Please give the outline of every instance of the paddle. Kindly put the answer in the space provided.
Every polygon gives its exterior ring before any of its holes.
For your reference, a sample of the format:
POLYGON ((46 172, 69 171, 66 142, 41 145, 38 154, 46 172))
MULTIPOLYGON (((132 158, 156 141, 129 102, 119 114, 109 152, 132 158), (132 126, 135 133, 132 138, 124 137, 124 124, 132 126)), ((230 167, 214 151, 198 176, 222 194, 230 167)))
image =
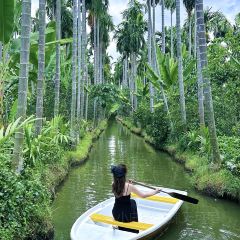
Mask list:
MULTIPOLYGON (((161 192, 163 192, 171 196, 171 197, 179 199, 193 204, 197 204, 199 200, 191 197, 189 196, 184 195, 179 193, 173 192, 168 192, 161 190, 161 192)), ((136 181, 132 180, 130 180, 134 183, 148 188, 153 189, 155 190, 156 188, 141 182, 136 181)))

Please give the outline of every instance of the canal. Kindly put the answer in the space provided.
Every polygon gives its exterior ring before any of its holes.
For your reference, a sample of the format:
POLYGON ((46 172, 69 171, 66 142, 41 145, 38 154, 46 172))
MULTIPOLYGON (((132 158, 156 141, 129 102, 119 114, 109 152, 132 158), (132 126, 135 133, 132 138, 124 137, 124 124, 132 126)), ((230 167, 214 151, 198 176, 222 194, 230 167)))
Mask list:
POLYGON ((53 204, 53 215, 55 230, 55 240, 68 240, 70 233, 71 227, 76 219, 85 211, 100 202, 112 196, 111 190, 112 176, 110 172, 110 164, 125 163, 128 167, 128 177, 140 181, 155 185, 161 185, 182 190, 187 190, 190 196, 200 199, 198 205, 184 203, 174 222, 170 226, 163 236, 156 238, 156 240, 178 240, 182 239, 187 240, 235 240, 240 239, 240 207, 238 204, 225 200, 214 199, 197 193, 192 187, 190 175, 185 172, 182 166, 175 162, 165 153, 156 150, 149 145, 141 138, 131 133, 128 129, 113 121, 111 122, 106 130, 95 143, 88 160, 85 164, 80 167, 73 169, 64 183, 61 187, 53 204))

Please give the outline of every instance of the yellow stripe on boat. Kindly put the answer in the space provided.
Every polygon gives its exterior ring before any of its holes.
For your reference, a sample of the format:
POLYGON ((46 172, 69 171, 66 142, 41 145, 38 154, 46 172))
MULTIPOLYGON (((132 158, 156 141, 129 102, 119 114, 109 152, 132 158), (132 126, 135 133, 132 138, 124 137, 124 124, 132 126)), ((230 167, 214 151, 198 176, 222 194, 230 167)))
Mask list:
POLYGON ((100 214, 95 213, 90 216, 90 218, 95 222, 100 222, 117 226, 122 227, 123 227, 136 230, 145 230, 153 226, 153 224, 144 223, 140 222, 131 222, 127 223, 116 221, 112 218, 112 217, 100 214))
MULTIPOLYGON (((167 203, 174 204, 178 202, 178 199, 169 197, 166 197, 154 195, 155 196, 151 196, 143 199, 151 200, 152 201, 163 202, 167 203)), ((133 193, 130 195, 135 198, 142 198, 137 195, 133 193)))

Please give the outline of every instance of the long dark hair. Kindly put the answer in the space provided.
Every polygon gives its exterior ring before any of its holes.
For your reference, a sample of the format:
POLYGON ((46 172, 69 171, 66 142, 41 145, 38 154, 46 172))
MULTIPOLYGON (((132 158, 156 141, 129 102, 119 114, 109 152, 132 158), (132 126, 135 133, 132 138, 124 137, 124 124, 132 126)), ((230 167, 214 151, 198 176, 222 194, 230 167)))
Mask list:
POLYGON ((112 171, 113 173, 113 181, 114 179, 112 186, 112 191, 116 197, 121 197, 123 194, 125 186, 126 180, 126 178, 127 168, 125 164, 120 164, 115 167, 119 170, 120 168, 122 172, 123 171, 124 174, 120 177, 116 175, 118 174, 114 174, 114 171, 112 171))

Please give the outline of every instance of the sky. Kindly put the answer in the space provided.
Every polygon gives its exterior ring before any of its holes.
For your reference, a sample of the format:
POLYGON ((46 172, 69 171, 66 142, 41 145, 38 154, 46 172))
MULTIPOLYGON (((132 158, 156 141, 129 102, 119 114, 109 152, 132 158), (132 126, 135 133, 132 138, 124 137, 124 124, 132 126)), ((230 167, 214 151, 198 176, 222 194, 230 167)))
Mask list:
MULTIPOLYGON (((223 12, 223 13, 231 23, 234 23, 234 19, 236 15, 236 14, 240 12, 240 0, 205 0, 203 1, 204 5, 204 9, 206 7, 211 7, 213 12, 214 11, 219 11, 223 12)), ((113 21, 115 25, 119 24, 122 20, 121 13, 127 8, 128 0, 109 0, 109 12, 113 19, 113 21)), ((108 53, 112 56, 114 61, 116 60, 119 55, 116 51, 116 42, 112 40, 108 49, 108 53)), ((161 7, 157 5, 156 12, 156 31, 161 30, 161 7)), ((181 23, 182 25, 187 17, 187 15, 185 9, 182 3, 181 4, 181 23)), ((32 14, 34 17, 37 7, 38 9, 38 0, 32 0, 32 14)), ((169 11, 165 11, 165 23, 168 27, 170 24, 170 15, 169 11)), ((140 0, 140 2, 145 2, 142 0, 140 0)), ((173 19, 173 24, 175 24, 175 22, 173 19)), ((174 19, 175 15, 173 18, 174 19)), ((112 33, 111 36, 113 35, 112 33)))

